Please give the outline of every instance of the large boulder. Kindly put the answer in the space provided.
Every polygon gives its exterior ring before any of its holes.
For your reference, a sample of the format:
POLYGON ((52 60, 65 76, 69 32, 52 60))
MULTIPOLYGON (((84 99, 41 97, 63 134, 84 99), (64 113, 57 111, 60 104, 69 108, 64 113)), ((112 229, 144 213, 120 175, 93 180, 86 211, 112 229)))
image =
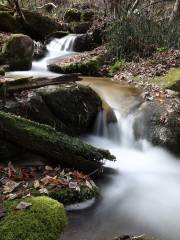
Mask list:
POLYGON ((76 131, 78 133, 83 133, 87 131, 91 127, 98 112, 102 109, 102 105, 101 100, 97 94, 90 88, 82 85, 72 84, 74 85, 67 85, 56 87, 52 86, 43 88, 39 90, 39 92, 47 106, 48 106, 52 113, 66 125, 68 129, 76 131))
POLYGON ((22 22, 17 16, 17 21, 21 24, 23 28, 23 32, 27 34, 29 36, 36 40, 43 40, 50 34, 54 32, 61 31, 66 31, 68 30, 68 26, 65 24, 58 23, 55 19, 49 17, 41 14, 36 11, 33 11, 23 10, 23 13, 25 17, 26 21, 26 23, 22 23, 22 22))
POLYGON ((33 53, 34 47, 33 40, 29 37, 25 35, 21 34, 12 34, 4 45, 2 49, 2 54, 4 58, 5 63, 9 65, 11 70, 27 70, 31 69, 32 63, 33 53))
POLYGON ((73 84, 65 84, 58 86, 51 86, 43 87, 37 90, 31 91, 32 92, 25 97, 24 98, 24 94, 18 96, 18 100, 11 101, 7 102, 5 109, 6 112, 10 112, 30 119, 40 123, 46 124, 54 127, 58 130, 62 132, 66 133, 70 135, 78 135, 85 132, 90 128, 93 123, 95 118, 98 113, 102 108, 102 103, 99 97, 90 87, 86 87, 81 85, 73 84))
POLYGON ((0 9, 0 31, 15 33, 16 33, 21 31, 21 27, 20 26, 11 12, 7 11, 1 11, 0 9))
POLYGON ((134 129, 135 135, 137 139, 142 138, 146 139, 153 143, 153 144, 167 148, 171 151, 176 153, 180 153, 180 148, 179 150, 180 142, 180 114, 179 110, 180 108, 180 104, 176 102, 176 105, 177 111, 172 111, 171 109, 174 105, 171 104, 173 103, 166 102, 166 104, 162 104, 162 103, 155 101, 157 102, 146 102, 142 104, 136 115, 134 123, 134 129))

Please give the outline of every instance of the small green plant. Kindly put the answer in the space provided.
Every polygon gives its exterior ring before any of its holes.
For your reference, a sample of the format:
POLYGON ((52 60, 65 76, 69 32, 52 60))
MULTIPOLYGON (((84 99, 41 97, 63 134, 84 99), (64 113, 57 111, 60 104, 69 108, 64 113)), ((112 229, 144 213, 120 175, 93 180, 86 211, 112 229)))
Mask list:
POLYGON ((126 63, 125 59, 121 59, 116 61, 109 67, 109 71, 110 73, 114 73, 119 70, 120 70, 121 67, 126 63))

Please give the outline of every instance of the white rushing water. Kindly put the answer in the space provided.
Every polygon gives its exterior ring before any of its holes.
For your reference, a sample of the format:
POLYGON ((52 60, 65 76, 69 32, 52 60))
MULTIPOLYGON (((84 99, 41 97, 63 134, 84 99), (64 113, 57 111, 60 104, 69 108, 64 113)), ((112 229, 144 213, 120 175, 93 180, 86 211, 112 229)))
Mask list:
POLYGON ((111 175, 111 183, 106 185, 102 193, 102 200, 93 215, 91 220, 98 224, 98 228, 93 230, 94 234, 92 238, 86 238, 89 239, 106 240, 111 239, 118 234, 126 234, 130 232, 135 233, 145 233, 157 236, 161 239, 172 240, 180 240, 180 234, 179 222, 180 216, 180 161, 164 149, 153 146, 148 142, 144 140, 137 142, 134 137, 133 130, 133 114, 125 114, 119 109, 123 109, 122 101, 117 102, 117 95, 102 86, 98 86, 97 92, 104 92, 103 96, 110 106, 115 109, 115 112, 118 122, 107 125, 105 114, 100 113, 95 124, 95 130, 93 134, 86 137, 86 141, 98 147, 109 149, 116 157, 118 161, 108 163, 105 165, 116 170, 116 174, 111 175), (119 106, 117 111, 117 104, 119 106), (125 228, 121 226, 126 225, 125 228))
POLYGON ((29 71, 15 71, 7 74, 10 76, 12 75, 19 76, 30 76, 47 77, 45 76, 53 77, 60 76, 60 74, 54 73, 49 71, 47 67, 47 66, 50 61, 60 57, 62 57, 73 54, 73 50, 74 42, 77 36, 78 35, 72 34, 70 34, 60 39, 56 38, 55 38, 46 46, 47 48, 47 55, 43 59, 35 61, 33 61, 32 65, 32 69, 29 71))

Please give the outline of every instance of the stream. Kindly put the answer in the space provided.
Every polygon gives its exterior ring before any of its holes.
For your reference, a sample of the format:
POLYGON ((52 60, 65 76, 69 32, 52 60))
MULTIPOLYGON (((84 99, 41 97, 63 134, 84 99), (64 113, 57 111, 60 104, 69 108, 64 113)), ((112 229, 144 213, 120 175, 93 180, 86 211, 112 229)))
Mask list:
MULTIPOLYGON (((153 146, 148 142, 144 140, 136 141, 133 134, 133 126, 134 112, 141 102, 138 91, 126 85, 118 83, 106 78, 90 78, 84 77, 81 83, 91 86, 114 111, 117 119, 116 123, 107 123, 105 114, 101 112, 98 116, 92 134, 81 137, 87 142, 97 147, 108 149, 116 156, 117 162, 107 162, 105 171, 102 177, 97 182, 101 190, 101 196, 97 201, 78 205, 77 210, 68 212, 69 220, 69 224, 61 239, 66 240, 74 239, 77 240, 111 240, 115 237, 124 234, 141 234, 145 233, 163 240, 180 240, 180 234, 179 222, 180 216, 180 161, 167 151, 161 148, 153 146)), ((57 57, 62 57, 73 53, 73 43, 75 39, 73 34, 61 39, 55 39, 50 42, 47 47, 49 52, 45 59, 33 63, 32 70, 27 72, 14 72, 10 74, 27 76, 36 75, 41 76, 58 75, 48 71, 46 66, 48 61, 57 57)))

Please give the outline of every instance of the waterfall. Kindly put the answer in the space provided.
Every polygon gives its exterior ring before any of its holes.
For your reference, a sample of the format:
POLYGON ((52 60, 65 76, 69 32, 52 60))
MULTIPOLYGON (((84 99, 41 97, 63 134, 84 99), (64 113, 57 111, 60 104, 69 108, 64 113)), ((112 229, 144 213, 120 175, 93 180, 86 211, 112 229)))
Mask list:
MULTIPOLYGON (((46 57, 40 60, 33 61, 32 65, 32 69, 29 71, 16 71, 12 72, 13 75, 20 76, 31 76, 46 77, 50 76, 54 77, 62 75, 48 71, 47 66, 49 62, 50 61, 57 58, 70 55, 74 53, 73 51, 74 49, 74 43, 77 36, 78 35, 72 34, 70 34, 60 39, 56 38, 54 38, 46 47, 48 52, 47 53, 46 57)), ((39 47, 39 43, 35 42, 34 44, 36 44, 38 48, 39 47)), ((12 73, 9 73, 9 77, 11 74, 12 73)))
MULTIPOLYGON (((123 86, 121 90, 113 81, 109 85, 106 80, 102 83, 96 79, 96 84, 89 85, 94 88, 114 111, 118 122, 111 122, 107 121, 107 115, 106 111, 100 112, 96 120, 93 132, 83 139, 89 143, 97 147, 109 149, 111 153, 115 155, 117 160, 116 162, 107 162, 106 166, 114 169, 114 173, 110 172, 108 176, 109 182, 107 183, 101 182, 102 186, 101 191, 102 199, 98 206, 95 206, 93 210, 87 212, 88 214, 83 217, 79 228, 72 228, 72 233, 77 232, 74 237, 77 239, 98 240, 109 240, 118 235, 131 233, 136 234, 146 233, 152 236, 157 236, 157 239, 170 240, 179 240, 180 232, 179 226, 180 212, 180 163, 177 158, 161 147, 154 146, 145 140, 138 141, 134 138, 133 129, 133 123, 134 119, 133 112, 125 112, 123 107, 131 109, 136 105, 134 96, 129 102, 131 97, 123 86), (86 234, 87 228, 91 230, 86 234)), ((63 239, 67 240, 68 237, 63 239)))

